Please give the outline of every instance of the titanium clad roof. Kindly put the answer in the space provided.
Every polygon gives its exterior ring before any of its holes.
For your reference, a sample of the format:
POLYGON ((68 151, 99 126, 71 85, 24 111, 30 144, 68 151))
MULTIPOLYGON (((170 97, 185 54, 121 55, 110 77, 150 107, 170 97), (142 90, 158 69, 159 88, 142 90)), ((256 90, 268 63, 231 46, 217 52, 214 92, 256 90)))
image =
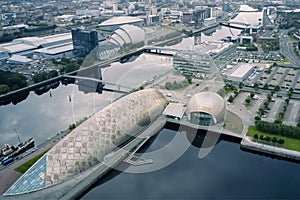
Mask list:
POLYGON ((144 30, 139 27, 133 25, 129 25, 127 24, 119 27, 120 28, 116 30, 111 37, 110 41, 121 46, 122 46, 125 44, 136 44, 145 40, 145 34, 144 30))
POLYGON ((187 115, 188 115, 193 112, 203 112, 211 115, 217 121, 214 123, 218 123, 223 121, 225 113, 226 107, 224 99, 219 95, 215 93, 211 92, 202 92, 196 94, 192 96, 187 105, 187 115))
POLYGON ((115 32, 115 34, 118 34, 119 35, 124 39, 125 43, 131 43, 132 41, 130 37, 127 32, 121 29, 117 29, 115 32))
POLYGON ((115 34, 111 36, 112 41, 114 41, 119 45, 121 46, 125 44, 125 42, 123 38, 119 35, 117 34, 115 34))
POLYGON ((144 30, 136 26, 127 24, 125 25, 120 26, 120 30, 121 29, 127 33, 130 37, 131 39, 131 43, 133 44, 138 43, 145 40, 145 34, 144 30))

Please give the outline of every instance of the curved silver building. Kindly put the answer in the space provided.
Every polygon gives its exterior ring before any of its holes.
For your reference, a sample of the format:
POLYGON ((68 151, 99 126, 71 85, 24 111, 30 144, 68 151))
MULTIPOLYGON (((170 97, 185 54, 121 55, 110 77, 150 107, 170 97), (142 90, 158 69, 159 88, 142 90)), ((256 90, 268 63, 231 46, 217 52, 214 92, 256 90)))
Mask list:
POLYGON ((103 161, 106 155, 115 150, 141 132, 160 116, 166 106, 166 101, 163 95, 158 91, 154 89, 147 89, 129 94, 114 102, 104 108, 88 119, 76 128, 54 146, 16 182, 8 190, 4 195, 9 195, 22 194, 40 190, 71 179, 76 177, 86 170, 89 169, 103 161))
POLYGON ((196 94, 192 96, 187 105, 186 114, 191 123, 207 126, 216 124, 221 123, 225 120, 224 119, 226 107, 224 99, 219 95, 215 93, 211 92, 202 92, 196 94))
POLYGON ((144 30, 139 27, 132 25, 127 24, 119 27, 112 35, 109 41, 120 46, 122 46, 126 44, 136 44, 144 41, 145 39, 145 34, 144 30))

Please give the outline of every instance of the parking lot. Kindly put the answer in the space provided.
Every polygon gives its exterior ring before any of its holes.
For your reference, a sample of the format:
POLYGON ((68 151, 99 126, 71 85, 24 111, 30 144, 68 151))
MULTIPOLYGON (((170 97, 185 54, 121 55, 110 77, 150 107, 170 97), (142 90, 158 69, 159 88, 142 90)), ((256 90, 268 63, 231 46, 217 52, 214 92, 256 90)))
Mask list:
POLYGON ((294 92, 299 93, 300 93, 300 70, 299 70, 292 68, 276 67, 272 67, 270 70, 266 69, 262 71, 255 70, 248 78, 248 79, 244 81, 244 84, 248 86, 253 86, 255 82, 259 83, 259 87, 262 88, 267 84, 269 89, 273 89, 277 86, 280 86, 282 90, 288 90, 293 87, 294 92))

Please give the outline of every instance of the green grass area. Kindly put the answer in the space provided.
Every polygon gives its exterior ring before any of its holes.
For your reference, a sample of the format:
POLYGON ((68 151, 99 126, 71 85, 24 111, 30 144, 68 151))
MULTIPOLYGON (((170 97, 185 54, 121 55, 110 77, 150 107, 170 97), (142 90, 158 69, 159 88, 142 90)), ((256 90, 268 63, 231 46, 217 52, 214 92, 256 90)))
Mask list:
POLYGON ((38 155, 26 162, 14 169, 18 172, 22 173, 22 174, 26 172, 29 168, 41 158, 48 150, 45 151, 38 155))
MULTIPOLYGON (((263 132, 257 130, 255 126, 249 126, 248 130, 247 135, 248 136, 252 137, 253 140, 255 138, 253 138, 255 134, 268 136, 272 138, 273 137, 275 136, 276 137, 279 139, 283 139, 285 141, 284 146, 284 148, 291 150, 299 151, 300 153, 300 140, 287 137, 283 136, 279 136, 274 134, 271 134, 263 132)), ((262 143, 259 139, 258 142, 260 142, 262 143)), ((265 141, 264 144, 266 144, 265 141)), ((268 143, 271 144, 271 143, 272 142, 268 143)))
POLYGON ((281 60, 283 61, 275 61, 276 64, 280 66, 280 65, 285 66, 290 64, 290 62, 286 60, 281 60))
POLYGON ((165 88, 168 90, 180 90, 185 88, 189 86, 191 83, 186 80, 184 80, 180 82, 174 81, 173 83, 169 82, 168 81, 165 85, 165 88))

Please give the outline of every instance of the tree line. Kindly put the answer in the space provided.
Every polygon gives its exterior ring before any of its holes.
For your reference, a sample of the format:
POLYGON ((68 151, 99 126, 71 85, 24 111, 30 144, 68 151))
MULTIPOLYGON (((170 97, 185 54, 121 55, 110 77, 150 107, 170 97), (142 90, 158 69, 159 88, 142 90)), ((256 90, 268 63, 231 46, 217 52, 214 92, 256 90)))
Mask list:
POLYGON ((27 78, 22 74, 15 72, 6 71, 0 70, 0 94, 5 94, 11 91, 17 90, 27 86, 27 78))
POLYGON ((259 120, 255 122, 256 129, 260 131, 277 135, 284 136, 296 139, 300 139, 300 129, 299 127, 295 127, 283 124, 273 123, 259 120))

